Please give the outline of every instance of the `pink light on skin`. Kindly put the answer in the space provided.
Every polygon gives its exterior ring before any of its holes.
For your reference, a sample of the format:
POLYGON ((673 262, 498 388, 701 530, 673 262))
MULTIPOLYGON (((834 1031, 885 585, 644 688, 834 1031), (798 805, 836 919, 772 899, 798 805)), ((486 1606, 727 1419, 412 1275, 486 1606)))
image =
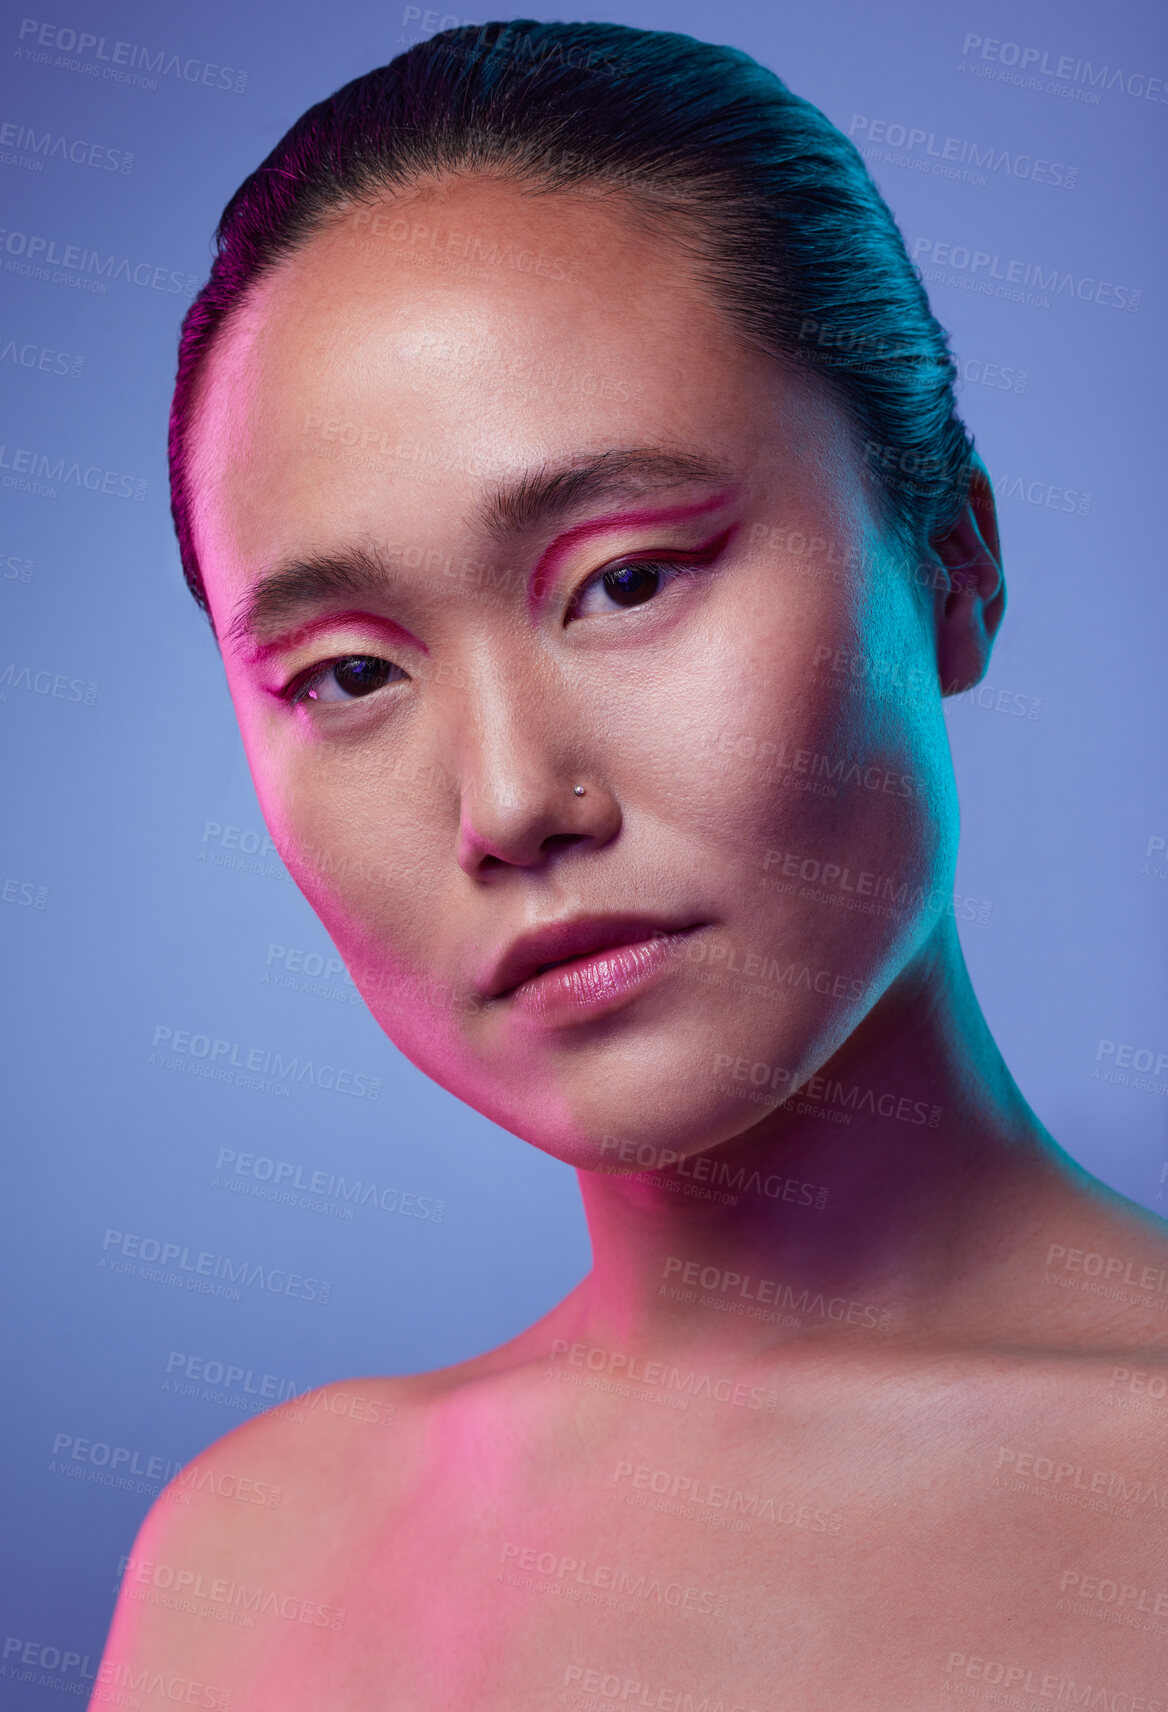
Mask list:
POLYGON ((359 623, 379 631, 391 646, 409 646, 428 657, 429 649, 405 627, 394 620, 363 608, 348 608, 340 612, 331 611, 298 623, 294 627, 271 639, 239 653, 241 659, 248 667, 260 664, 288 649, 293 639, 300 646, 307 646, 317 635, 348 623, 359 623))
POLYGON ((725 507, 738 491, 729 487, 711 498, 691 505, 622 512, 581 522, 558 536, 547 546, 534 567, 529 587, 529 608, 534 614, 545 597, 556 569, 571 550, 581 542, 617 529, 629 529, 682 522, 725 507))

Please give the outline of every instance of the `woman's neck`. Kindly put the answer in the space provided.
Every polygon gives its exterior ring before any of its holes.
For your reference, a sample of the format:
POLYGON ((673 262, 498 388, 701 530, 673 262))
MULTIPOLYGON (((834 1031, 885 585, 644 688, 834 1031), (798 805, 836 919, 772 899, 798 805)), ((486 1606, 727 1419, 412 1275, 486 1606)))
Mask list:
POLYGON ((593 1270, 573 1297, 571 1318, 582 1341, 668 1351, 708 1344, 745 1358, 814 1335, 852 1341, 860 1332, 894 1339, 989 1335, 1019 1244, 1037 1244, 1044 1221, 1059 1203, 1084 1195, 1087 1180, 1053 1143, 1016 1088, 989 1031, 969 981, 954 924, 947 918, 828 1064, 789 1102, 736 1137, 657 1172, 632 1174, 615 1149, 611 1167, 579 1173, 595 1258, 593 1270))

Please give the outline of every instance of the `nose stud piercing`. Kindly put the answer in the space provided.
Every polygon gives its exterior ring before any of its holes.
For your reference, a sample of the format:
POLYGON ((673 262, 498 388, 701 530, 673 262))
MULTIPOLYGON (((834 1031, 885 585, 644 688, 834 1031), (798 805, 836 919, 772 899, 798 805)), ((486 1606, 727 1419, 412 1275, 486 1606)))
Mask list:
POLYGON ((575 795, 582 796, 585 792, 585 788, 582 784, 577 784, 573 787, 575 795))

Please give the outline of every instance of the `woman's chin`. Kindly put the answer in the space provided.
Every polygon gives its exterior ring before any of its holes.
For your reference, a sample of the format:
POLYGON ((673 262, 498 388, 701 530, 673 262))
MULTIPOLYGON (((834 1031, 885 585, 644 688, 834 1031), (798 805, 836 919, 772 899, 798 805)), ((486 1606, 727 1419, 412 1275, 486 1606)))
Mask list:
POLYGON ((586 1090, 549 1090, 545 1098, 530 1089, 517 1090, 513 1098, 483 1091, 477 1096, 460 1095, 484 1115, 523 1140, 576 1169, 603 1174, 629 1174, 644 1171, 669 1171, 680 1162, 745 1134, 783 1105, 783 1092, 748 1090, 746 1095, 687 1078, 683 1067, 676 1065, 674 1074, 657 1075, 650 1087, 643 1081, 626 1088, 617 1078, 586 1090))

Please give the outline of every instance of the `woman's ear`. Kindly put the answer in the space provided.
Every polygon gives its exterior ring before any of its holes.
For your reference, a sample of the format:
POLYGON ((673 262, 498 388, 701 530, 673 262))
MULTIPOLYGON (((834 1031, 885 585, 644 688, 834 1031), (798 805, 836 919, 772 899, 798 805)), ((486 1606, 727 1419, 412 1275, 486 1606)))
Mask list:
POLYGON ((936 579, 935 617, 938 671, 943 696, 957 694, 978 684, 987 668, 995 636, 1005 611, 1006 594, 993 489, 986 467, 974 452, 968 491, 962 512, 950 528, 930 540, 930 549, 947 574, 936 579))

